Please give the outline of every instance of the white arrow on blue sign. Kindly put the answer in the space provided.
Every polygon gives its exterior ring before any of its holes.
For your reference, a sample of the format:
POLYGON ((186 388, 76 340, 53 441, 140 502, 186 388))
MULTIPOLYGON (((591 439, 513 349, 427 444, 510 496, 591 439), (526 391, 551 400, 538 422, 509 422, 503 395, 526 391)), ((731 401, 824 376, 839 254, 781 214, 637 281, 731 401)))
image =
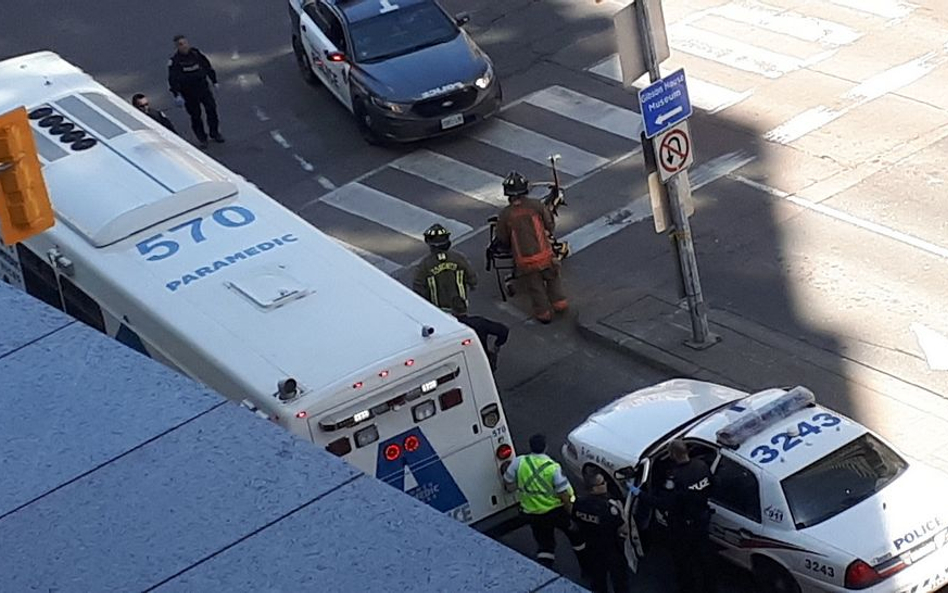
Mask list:
POLYGON ((692 115, 692 108, 688 93, 684 68, 680 69, 639 91, 639 98, 646 137, 651 138, 659 134, 692 115))

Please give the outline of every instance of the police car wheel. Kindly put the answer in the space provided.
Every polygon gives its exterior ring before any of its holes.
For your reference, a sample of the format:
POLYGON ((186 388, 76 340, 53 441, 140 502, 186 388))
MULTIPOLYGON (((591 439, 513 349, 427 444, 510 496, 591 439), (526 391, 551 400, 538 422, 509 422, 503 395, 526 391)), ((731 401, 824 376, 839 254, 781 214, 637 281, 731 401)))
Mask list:
POLYGON ((302 77, 307 84, 315 86, 318 81, 312 69, 310 60, 298 39, 294 37, 292 43, 293 48, 297 63, 299 69, 302 77))
POLYGON ((354 110, 357 126, 362 137, 366 142, 372 145, 382 145, 382 140, 378 134, 371 128, 372 122, 371 118, 363 102, 360 101, 355 104, 354 110))
POLYGON ((753 560, 753 575, 757 590, 762 591, 767 591, 775 593, 801 593, 800 586, 788 571, 771 560, 763 558, 753 560))

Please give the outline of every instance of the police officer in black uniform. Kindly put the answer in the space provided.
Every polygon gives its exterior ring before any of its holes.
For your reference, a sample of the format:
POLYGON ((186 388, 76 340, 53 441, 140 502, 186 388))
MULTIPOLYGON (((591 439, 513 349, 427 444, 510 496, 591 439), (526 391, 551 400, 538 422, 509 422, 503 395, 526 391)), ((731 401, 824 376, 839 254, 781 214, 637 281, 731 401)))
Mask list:
POLYGON ((711 512, 708 502, 713 484, 713 477, 708 466, 702 459, 691 459, 686 445, 681 439, 674 439, 669 446, 669 453, 675 464, 670 470, 662 489, 655 495, 644 494, 634 487, 629 488, 633 493, 640 495, 649 503, 666 512, 673 563, 680 593, 716 592, 713 561, 713 554, 708 537, 711 512))
POLYGON ((163 111, 154 108, 150 105, 150 101, 148 97, 142 93, 136 93, 131 100, 132 105, 172 132, 177 133, 173 124, 163 111))
POLYGON ((174 39, 176 51, 169 61, 168 70, 169 87, 177 105, 185 107, 191 119, 191 126, 202 148, 206 148, 208 136, 202 117, 202 106, 207 118, 207 123, 211 138, 220 143, 225 142, 219 131, 219 123, 216 104, 213 93, 208 83, 209 80, 217 88, 217 76, 207 57, 196 48, 191 47, 186 37, 178 34, 174 39))
POLYGON ((627 593, 629 585, 627 565, 623 551, 624 538, 626 534, 626 527, 623 517, 623 503, 609 495, 605 477, 598 471, 589 471, 584 473, 584 481, 589 492, 586 496, 578 498, 573 504, 572 517, 586 546, 588 564, 586 568, 591 582, 591 590, 595 593, 608 593, 610 580, 614 593, 627 593))

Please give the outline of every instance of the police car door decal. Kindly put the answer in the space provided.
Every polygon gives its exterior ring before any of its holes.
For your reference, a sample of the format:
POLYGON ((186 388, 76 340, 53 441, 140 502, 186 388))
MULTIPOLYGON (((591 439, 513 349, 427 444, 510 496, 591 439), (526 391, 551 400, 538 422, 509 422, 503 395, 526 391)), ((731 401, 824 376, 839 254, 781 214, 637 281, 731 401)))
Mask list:
POLYGON ((379 443, 378 448, 376 477, 394 487, 409 494, 442 512, 448 512, 469 502, 428 440, 417 426, 407 431, 379 443), (406 491, 406 468, 410 471, 418 485, 406 491))

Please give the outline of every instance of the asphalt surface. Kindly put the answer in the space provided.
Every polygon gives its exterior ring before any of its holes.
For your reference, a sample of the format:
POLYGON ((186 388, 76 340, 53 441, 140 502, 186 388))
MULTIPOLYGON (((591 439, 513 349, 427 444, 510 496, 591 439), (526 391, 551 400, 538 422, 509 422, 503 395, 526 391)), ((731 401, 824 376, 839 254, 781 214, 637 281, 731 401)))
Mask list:
MULTIPOLYGON (((697 212, 692 220, 705 293, 713 305, 783 331, 838 356, 840 373, 852 359, 939 395, 948 395, 948 319, 944 315, 948 281, 948 217, 944 196, 948 142, 948 10, 935 0, 768 0, 664 0, 673 57, 662 67, 686 67, 695 113, 690 122, 696 160, 691 172, 697 212)), ((455 241, 479 266, 483 259, 485 219, 499 206, 499 178, 514 168, 537 180, 549 177, 545 156, 559 152, 569 202, 558 223, 575 248, 563 271, 575 310, 594 311, 608 298, 644 288, 675 290, 677 276, 666 238, 653 230, 638 136, 638 100, 618 83, 610 16, 624 3, 563 0, 445 1, 447 8, 472 14, 468 30, 492 57, 505 91, 506 109, 492 122, 447 138, 400 148, 369 147, 360 139, 350 117, 325 89, 310 87, 300 79, 289 45, 289 22, 285 1, 212 0, 145 5, 107 0, 47 7, 25 0, 6 0, 0 27, 0 57, 50 48, 84 68, 123 97, 146 91, 189 138, 186 114, 172 107, 164 77, 173 34, 184 33, 213 60, 222 82, 218 98, 226 144, 212 146, 209 152, 307 220, 401 279, 425 249, 415 228, 430 220, 450 221, 459 230, 455 241)), ((556 444, 591 411, 619 395, 667 377, 659 372, 583 341, 567 318, 545 328, 528 321, 523 302, 499 303, 497 289, 486 274, 471 308, 515 326, 511 343, 503 352, 498 380, 517 442, 542 429, 556 444)), ((636 591, 666 591, 667 567, 657 558, 636 591)), ((728 570, 729 592, 746 588, 743 576, 728 570)), ((862 419, 880 429, 886 418, 867 408, 862 419)), ((522 532, 504 541, 518 549, 532 549, 522 532)), ((573 576, 575 567, 564 561, 563 571, 573 576)))

